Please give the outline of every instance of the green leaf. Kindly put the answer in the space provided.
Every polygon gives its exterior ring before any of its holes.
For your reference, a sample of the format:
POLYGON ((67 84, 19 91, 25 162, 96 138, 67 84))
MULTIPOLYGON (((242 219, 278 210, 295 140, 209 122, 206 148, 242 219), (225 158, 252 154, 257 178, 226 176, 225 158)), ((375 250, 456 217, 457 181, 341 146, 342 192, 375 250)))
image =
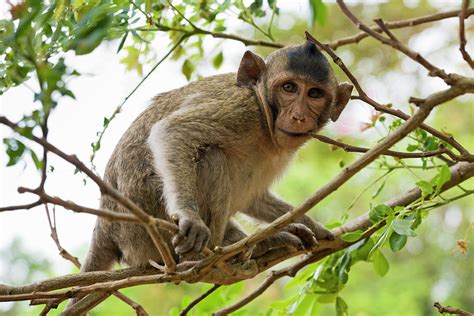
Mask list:
POLYGON ((386 181, 387 178, 385 178, 383 182, 375 192, 373 193, 371 198, 373 199, 377 197, 382 191, 385 185, 386 181))
POLYGON ((412 237, 416 236, 416 234, 412 228, 411 227, 413 223, 413 220, 407 219, 395 219, 392 224, 392 227, 395 232, 401 235, 411 236, 412 237))
POLYGON ((362 237, 364 231, 358 230, 357 231, 345 233, 345 234, 341 236, 341 239, 347 242, 354 242, 358 240, 362 237))
POLYGON ((441 168, 441 169, 437 177, 436 184, 436 193, 438 194, 440 191, 443 185, 448 182, 451 178, 451 173, 448 166, 445 163, 441 168))
POLYGON ((314 27, 315 22, 318 22, 319 25, 324 26, 326 22, 328 13, 327 7, 325 5, 322 0, 309 0, 310 14, 310 27, 314 27))
POLYGON ((401 235, 396 232, 392 232, 391 237, 390 235, 389 241, 390 247, 393 252, 397 252, 399 251, 406 245, 408 237, 405 235, 401 235))
POLYGON ((38 157, 34 151, 30 150, 30 154, 33 161, 37 169, 40 170, 42 167, 43 163, 38 157))
POLYGON ((410 152, 412 152, 418 149, 418 145, 411 144, 407 146, 406 150, 410 152))
POLYGON ((217 69, 221 67, 222 64, 224 59, 222 51, 215 56, 212 62, 214 67, 217 69))
POLYGON ((416 185, 420 188, 422 192, 422 196, 424 197, 433 193, 433 188, 432 184, 431 184, 427 182, 422 180, 423 181, 416 182, 416 185))
POLYGON ((312 293, 308 293, 300 296, 301 298, 299 301, 294 304, 290 310, 293 315, 305 316, 306 315, 308 316, 315 315, 317 309, 319 304, 317 304, 317 295, 312 293))
POLYGON ((380 204, 382 205, 378 205, 370 210, 369 214, 369 218, 372 223, 376 223, 384 219, 388 216, 393 214, 393 212, 392 208, 384 204, 380 204))
POLYGON ((140 55, 140 51, 136 47, 130 46, 128 47, 124 47, 128 54, 127 55, 127 56, 120 60, 121 63, 126 65, 126 69, 129 71, 135 69, 141 76, 143 72, 142 67, 142 66, 139 60, 140 55))
POLYGON ((26 147, 22 142, 17 140, 13 138, 6 138, 2 141, 7 147, 6 152, 9 158, 9 161, 7 162, 7 166, 12 166, 18 163, 22 158, 24 153, 25 153, 26 147))
POLYGON ((424 150, 429 151, 436 150, 439 148, 438 141, 435 137, 431 136, 428 136, 424 141, 423 146, 424 150))
POLYGON ((328 294, 321 294, 317 299, 318 302, 321 303, 325 303, 325 304, 329 303, 333 303, 336 301, 337 297, 337 293, 332 293, 328 294))
POLYGON ((375 271, 378 275, 383 277, 388 271, 389 269, 389 262, 379 248, 378 250, 373 253, 372 258, 372 264, 373 266, 375 271))
POLYGON ((191 76, 194 71, 195 67, 193 63, 188 59, 186 59, 183 64, 182 67, 182 72, 185 76, 188 81, 190 80, 191 76))
POLYGON ((337 316, 345 316, 349 315, 348 310, 348 306, 347 304, 342 297, 338 296, 336 300, 336 312, 337 316))
POLYGON ((123 47, 124 44, 128 36, 129 32, 127 31, 122 38, 118 47, 116 53, 120 52, 123 47))

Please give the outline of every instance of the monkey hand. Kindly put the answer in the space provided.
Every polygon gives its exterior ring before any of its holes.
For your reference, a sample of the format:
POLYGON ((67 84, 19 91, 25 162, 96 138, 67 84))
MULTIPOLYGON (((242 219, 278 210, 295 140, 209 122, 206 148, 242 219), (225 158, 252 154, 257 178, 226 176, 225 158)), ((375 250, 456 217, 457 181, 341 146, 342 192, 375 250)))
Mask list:
POLYGON ((175 252, 179 255, 182 255, 192 253, 199 254, 208 243, 210 236, 210 231, 198 214, 194 212, 190 212, 179 215, 179 225, 178 223, 179 231, 172 239, 172 243, 175 248, 175 252))
POLYGON ((305 239, 308 239, 308 235, 307 232, 303 233, 302 231, 305 230, 307 231, 309 229, 312 233, 316 240, 328 239, 326 240, 334 240, 334 236, 331 231, 327 229, 320 223, 305 215, 294 224, 290 224, 287 228, 288 231, 299 236, 304 236, 305 239), (300 225, 304 225, 306 229, 302 229, 300 225), (299 225, 295 227, 290 226, 297 224, 299 225))

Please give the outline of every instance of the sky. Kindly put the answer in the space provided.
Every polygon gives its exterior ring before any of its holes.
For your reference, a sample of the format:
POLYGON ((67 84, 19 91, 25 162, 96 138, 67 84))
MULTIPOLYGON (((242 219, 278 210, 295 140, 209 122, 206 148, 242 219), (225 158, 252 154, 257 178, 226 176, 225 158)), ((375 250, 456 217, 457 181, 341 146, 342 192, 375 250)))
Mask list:
MULTIPOLYGON (((69 80, 69 87, 76 96, 76 100, 62 98, 58 107, 51 115, 49 141, 67 153, 74 153, 84 162, 88 162, 91 151, 91 143, 96 140, 96 132, 100 130, 104 116, 110 115, 141 79, 135 72, 127 72, 120 61, 124 54, 115 54, 119 42, 115 41, 101 46, 90 55, 76 56, 72 53, 66 53, 66 62, 84 75, 69 80)), ((116 143, 135 117, 147 107, 151 98, 157 94, 186 84, 186 78, 180 73, 181 63, 165 61, 128 101, 123 111, 112 123, 105 135, 95 162, 98 173, 102 175, 106 163, 116 143)), ((55 246, 50 236, 50 231, 43 206, 34 209, 0 213, 0 251, 8 246, 14 238, 21 238, 27 250, 52 260, 56 273, 67 273, 71 271, 71 264, 58 256, 55 246)), ((49 173, 46 190, 51 195, 57 195, 67 200, 71 200, 81 205, 97 207, 100 195, 96 186, 89 180, 85 186, 81 175, 73 175, 74 168, 51 154, 49 162, 54 166, 54 172, 49 173)), ((22 186, 33 188, 37 186, 40 177, 37 171, 21 163, 14 167, 6 168, 7 157, 3 150, 0 153, 0 206, 28 203, 36 200, 33 195, 17 193, 17 187, 22 186)), ((89 242, 95 220, 94 215, 78 214, 58 207, 56 215, 59 238, 63 247, 83 260, 85 247, 89 242)), ((33 95, 30 88, 37 90, 37 81, 29 80, 26 84, 12 89, 0 97, 0 114, 6 116, 13 121, 20 119, 24 113, 30 113, 37 105, 33 103, 33 95)), ((246 49, 242 44, 229 41, 224 44, 225 62, 220 70, 209 69, 200 71, 206 75, 236 71, 240 58, 246 49)), ((344 120, 354 114, 360 121, 371 114, 365 110, 361 111, 353 105, 352 109, 345 113, 338 126, 329 127, 332 131, 351 132, 353 127, 347 125, 344 120)), ((436 49, 438 41, 435 34, 425 34, 416 42, 412 43, 415 49, 428 50, 436 49)), ((306 1, 289 2, 278 2, 283 10, 287 9, 306 15, 306 1)), ((410 80, 410 75, 394 78, 368 78, 367 86, 375 90, 386 81, 397 80, 410 80)), ((12 135, 8 128, 0 126, 0 138, 12 135)), ((10 270, 0 262, 0 280, 10 270)), ((0 0, 0 17, 5 16, 6 4, 0 0)), ((412 64, 403 64, 409 74, 412 64)), ((158 56, 165 54, 165 49, 159 48, 158 56)), ((381 93, 380 97, 388 97, 388 94, 381 93)), ((406 1, 409 5, 414 1, 406 1)))

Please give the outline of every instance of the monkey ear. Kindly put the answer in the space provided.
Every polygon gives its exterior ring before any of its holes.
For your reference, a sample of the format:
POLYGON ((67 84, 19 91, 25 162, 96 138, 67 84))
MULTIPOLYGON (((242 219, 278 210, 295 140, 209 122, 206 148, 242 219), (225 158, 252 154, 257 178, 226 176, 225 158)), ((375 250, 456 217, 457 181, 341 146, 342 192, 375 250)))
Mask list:
POLYGON ((344 109, 346 105, 350 99, 352 90, 353 90, 353 86, 350 84, 343 82, 345 83, 338 84, 336 94, 336 100, 335 107, 331 115, 331 119, 334 123, 337 120, 344 109))
POLYGON ((237 75, 237 84, 242 87, 250 87, 255 84, 260 78, 264 71, 265 71, 266 67, 265 63, 261 57, 255 54, 250 51, 246 51, 243 56, 241 61, 237 75))

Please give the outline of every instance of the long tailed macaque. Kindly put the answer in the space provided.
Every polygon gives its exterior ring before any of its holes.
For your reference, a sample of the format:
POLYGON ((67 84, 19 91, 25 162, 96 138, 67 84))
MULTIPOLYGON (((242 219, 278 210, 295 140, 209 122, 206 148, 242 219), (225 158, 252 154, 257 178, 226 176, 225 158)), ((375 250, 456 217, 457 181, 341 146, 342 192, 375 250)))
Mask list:
MULTIPOLYGON (((312 42, 308 41, 302 45, 277 50, 264 59, 249 51, 244 54, 237 73, 212 76, 189 84, 181 88, 158 95, 147 109, 135 120, 116 146, 105 171, 105 180, 153 216, 164 219, 178 218, 179 232, 173 236, 166 232, 162 232, 176 259, 198 255, 205 246, 211 248, 231 244, 247 236, 232 218, 238 211, 263 222, 271 222, 293 208, 269 192, 269 187, 291 160, 298 148, 311 138, 309 134, 322 128, 329 120, 336 121, 350 98, 352 86, 346 83, 338 83, 326 59, 312 42)), ((150 260, 161 262, 160 254, 142 225, 107 221, 98 217, 89 253, 81 271, 108 270, 116 261, 132 266, 146 266, 150 260)), ((250 256, 257 257, 272 249, 284 249, 316 246, 317 240, 332 238, 331 232, 307 216, 303 216, 281 232, 257 244, 250 256)), ((100 208, 119 212, 128 211, 107 195, 102 195, 100 208)))

